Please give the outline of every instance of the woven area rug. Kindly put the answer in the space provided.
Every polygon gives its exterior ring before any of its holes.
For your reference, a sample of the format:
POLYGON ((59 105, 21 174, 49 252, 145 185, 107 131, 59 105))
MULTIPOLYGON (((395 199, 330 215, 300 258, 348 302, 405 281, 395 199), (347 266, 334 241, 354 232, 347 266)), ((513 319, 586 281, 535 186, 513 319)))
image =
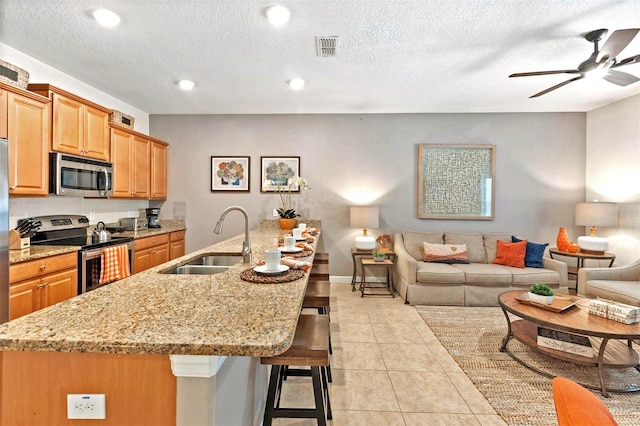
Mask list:
MULTIPOLYGON (((523 366, 506 354, 498 351, 507 328, 506 320, 500 308, 488 307, 476 308, 432 306, 416 306, 417 310, 442 344, 497 412, 510 425, 557 425, 550 379, 523 366)), ((517 356, 542 370, 583 383, 598 384, 597 368, 582 366, 545 356, 513 339, 507 347, 517 356)), ((611 398, 605 398, 596 390, 596 395, 602 399, 620 425, 640 426, 640 393, 610 393, 611 398)), ((636 369, 607 369, 606 383, 624 383, 639 385, 640 374, 636 369)))

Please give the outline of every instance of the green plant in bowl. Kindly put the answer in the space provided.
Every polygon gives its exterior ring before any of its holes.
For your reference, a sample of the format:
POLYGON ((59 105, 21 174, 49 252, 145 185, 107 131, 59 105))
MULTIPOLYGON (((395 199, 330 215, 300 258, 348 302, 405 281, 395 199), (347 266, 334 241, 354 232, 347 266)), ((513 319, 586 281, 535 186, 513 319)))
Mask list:
POLYGON ((546 285, 542 284, 535 284, 531 286, 528 294, 531 301, 538 303, 545 304, 551 304, 553 300, 553 294, 554 294, 552 289, 546 285))
POLYGON ((372 256, 373 254, 374 261, 384 261, 385 257, 385 252, 377 248, 376 248, 372 250, 372 256))

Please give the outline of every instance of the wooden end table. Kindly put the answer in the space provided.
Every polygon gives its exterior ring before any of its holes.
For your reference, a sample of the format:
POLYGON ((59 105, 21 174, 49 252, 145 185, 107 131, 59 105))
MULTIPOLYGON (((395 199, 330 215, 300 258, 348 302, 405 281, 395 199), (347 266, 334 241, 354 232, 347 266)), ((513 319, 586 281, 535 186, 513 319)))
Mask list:
MULTIPOLYGON (((351 283, 352 285, 352 291, 355 292, 356 290, 356 282, 360 281, 362 280, 358 280, 358 272, 360 272, 360 277, 362 277, 364 273, 362 269, 360 260, 364 258, 373 258, 372 254, 372 250, 361 250, 356 248, 352 248, 351 250, 353 267, 353 271, 351 283), (360 271, 358 270, 360 266, 360 271)), ((387 248, 379 248, 379 250, 384 252, 386 257, 395 263, 396 254, 391 249, 387 248)))
POLYGON ((394 261, 390 259, 386 258, 382 261, 376 261, 372 258, 360 258, 362 274, 361 277, 361 281, 359 289, 363 298, 365 295, 382 296, 386 296, 390 295, 395 298, 395 291, 393 281, 393 275, 394 261), (384 268, 386 273, 386 283, 382 286, 366 282, 366 273, 364 269, 368 267, 384 268), (385 293, 371 292, 367 293, 365 292, 367 288, 373 288, 384 289, 390 293, 385 293))
MULTIPOLYGON (((600 390, 605 397, 609 397, 609 392, 631 392, 640 391, 638 385, 629 385, 626 389, 608 388, 604 380, 603 368, 620 368, 633 367, 640 372, 639 356, 632 346, 632 340, 640 339, 640 323, 632 324, 625 324, 592 315, 579 306, 575 306, 564 312, 557 313, 519 302, 516 297, 527 292, 519 290, 505 292, 499 295, 498 301, 507 320, 508 327, 506 336, 502 340, 500 351, 505 352, 521 364, 549 378, 556 376, 532 366, 509 351, 507 345, 512 338, 548 356, 577 364, 597 366, 600 385, 580 384, 591 389, 600 390), (538 326, 553 330, 571 333, 598 339, 590 339, 594 350, 598 354, 590 358, 537 345, 538 326), (520 318, 512 321, 509 316, 510 313, 520 318)), ((639 377, 632 377, 629 383, 638 383, 639 377)), ((586 301, 589 299, 575 296, 564 296, 586 301)))
POLYGON ((549 254, 552 260, 554 259, 554 255, 559 256, 563 256, 576 259, 576 267, 570 266, 568 264, 568 275, 575 277, 576 285, 576 293, 578 293, 578 272, 584 265, 585 260, 589 259, 596 260, 610 260, 608 267, 612 266, 616 257, 614 253, 606 252, 603 254, 599 254, 587 253, 579 251, 576 253, 572 253, 561 251, 555 247, 549 249, 549 254))

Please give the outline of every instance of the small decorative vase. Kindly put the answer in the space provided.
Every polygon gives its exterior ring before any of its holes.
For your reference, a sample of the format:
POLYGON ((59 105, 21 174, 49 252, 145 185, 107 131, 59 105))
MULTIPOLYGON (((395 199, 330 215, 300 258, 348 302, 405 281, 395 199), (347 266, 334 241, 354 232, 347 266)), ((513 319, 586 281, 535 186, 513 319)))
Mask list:
POLYGON ((557 248, 561 251, 567 252, 571 243, 570 242, 566 229, 567 228, 561 227, 560 226, 559 231, 559 232, 557 236, 557 248))
POLYGON ((529 299, 533 302, 541 304, 547 304, 547 305, 552 303, 554 297, 553 295, 549 296, 540 295, 532 293, 533 292, 528 292, 529 299))
POLYGON ((290 230, 294 228, 296 223, 296 219, 294 218, 289 219, 287 218, 279 218, 278 221, 281 229, 286 230, 290 230))

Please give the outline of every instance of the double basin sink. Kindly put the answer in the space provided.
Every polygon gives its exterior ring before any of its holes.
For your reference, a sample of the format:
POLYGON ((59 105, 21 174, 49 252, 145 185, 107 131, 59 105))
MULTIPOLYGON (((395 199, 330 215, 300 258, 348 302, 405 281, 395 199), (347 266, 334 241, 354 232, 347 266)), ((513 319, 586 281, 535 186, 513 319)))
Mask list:
POLYGON ((160 273, 167 274, 209 275, 212 275, 222 273, 243 260, 241 253, 206 253, 197 256, 191 259, 187 262, 179 266, 166 270, 160 271, 160 273))

